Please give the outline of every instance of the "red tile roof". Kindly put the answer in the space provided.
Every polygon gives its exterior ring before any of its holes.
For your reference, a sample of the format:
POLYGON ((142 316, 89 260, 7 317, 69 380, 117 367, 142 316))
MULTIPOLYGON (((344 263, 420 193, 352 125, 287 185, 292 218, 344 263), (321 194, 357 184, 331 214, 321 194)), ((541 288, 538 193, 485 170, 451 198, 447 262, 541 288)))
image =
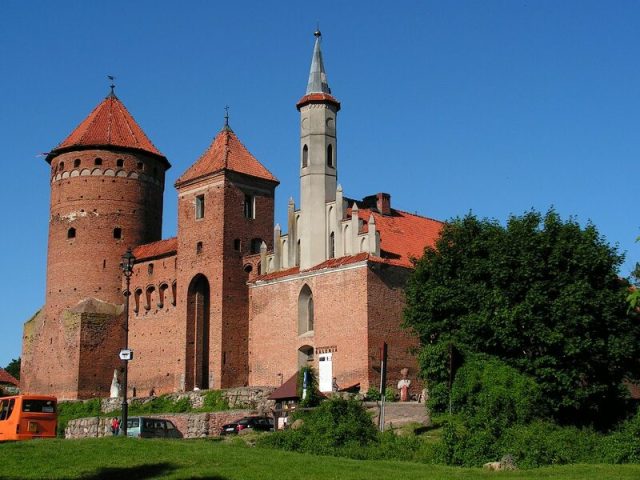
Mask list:
POLYGON ((275 176, 254 157, 239 140, 233 131, 225 126, 215 138, 209 147, 204 153, 176 182, 176 186, 183 183, 200 178, 225 169, 279 183, 275 176))
POLYGON ((57 154, 78 148, 113 146, 144 151, 161 157, 168 165, 168 161, 157 149, 145 134, 121 101, 114 95, 109 94, 74 131, 46 157, 49 163, 57 154))
POLYGON ((155 258, 167 255, 175 254, 177 251, 177 240, 176 236, 171 238, 162 240, 147 244, 141 245, 133 249, 132 253, 136 258, 137 261, 151 258, 155 258))
POLYGON ((325 93, 312 93, 302 97, 297 103, 296 106, 298 110, 303 106, 310 103, 322 103, 327 102, 332 103, 337 106, 338 110, 340 109, 340 102, 336 98, 329 94, 325 93))
MULTIPOLYGON (((360 233, 368 231, 368 219, 373 214, 377 229, 380 234, 380 243, 381 253, 379 257, 368 253, 360 253, 353 255, 330 259, 301 272, 297 266, 292 268, 258 276, 252 281, 268 281, 300 273, 309 272, 338 267, 365 261, 409 268, 414 267, 410 258, 421 257, 426 246, 434 246, 443 226, 443 222, 398 210, 392 209, 390 215, 382 215, 372 209, 364 208, 359 210, 359 216, 364 222, 363 227, 360 233)), ((347 209, 347 215, 351 216, 351 209, 347 209)))
MULTIPOLYGON (((368 219, 373 213, 376 228, 380 233, 380 243, 381 255, 382 259, 395 260, 395 264, 412 267, 411 258, 414 257, 418 258, 422 256, 426 246, 434 247, 443 226, 443 222, 398 210, 391 209, 391 215, 382 215, 372 209, 359 209, 359 217, 364 221, 364 231, 368 230, 368 219)), ((348 215, 352 214, 349 209, 348 215)))
POLYGON ((19 387, 19 381, 5 370, 2 368, 0 368, 0 384, 11 384, 19 387))

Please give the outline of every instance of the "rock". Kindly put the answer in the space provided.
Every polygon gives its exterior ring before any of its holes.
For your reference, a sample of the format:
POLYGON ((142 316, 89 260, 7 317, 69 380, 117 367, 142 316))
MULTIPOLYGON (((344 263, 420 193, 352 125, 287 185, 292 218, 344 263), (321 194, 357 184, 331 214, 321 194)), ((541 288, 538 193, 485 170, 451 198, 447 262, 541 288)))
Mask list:
POLYGON ((483 468, 492 471, 502 471, 501 462, 497 461, 495 462, 488 462, 483 465, 483 468))
POLYGON ((296 430, 302 427, 304 423, 305 422, 301 419, 297 419, 291 424, 290 428, 294 430, 296 430))
POLYGON ((501 460, 500 459, 501 470, 509 471, 518 469, 517 468, 515 462, 515 460, 513 456, 509 454, 503 456, 501 460))

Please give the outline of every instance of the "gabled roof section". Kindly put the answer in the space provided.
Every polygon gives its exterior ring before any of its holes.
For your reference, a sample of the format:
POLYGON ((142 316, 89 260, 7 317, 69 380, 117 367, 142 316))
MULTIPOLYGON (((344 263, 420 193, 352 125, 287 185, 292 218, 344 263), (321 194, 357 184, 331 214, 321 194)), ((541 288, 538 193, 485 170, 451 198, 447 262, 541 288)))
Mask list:
POLYGON ((224 170, 228 170, 277 183, 279 183, 276 177, 249 152, 229 127, 225 125, 202 156, 176 181, 176 187, 187 182, 193 181, 224 170))
POLYGON ((177 253, 177 237, 171 237, 171 238, 162 240, 147 244, 144 244, 134 248, 132 252, 136 259, 136 261, 148 260, 149 259, 173 255, 177 253))
MULTIPOLYGON (((363 231, 367 231, 369 217, 373 215, 375 222, 376 229, 380 234, 380 248, 381 258, 389 260, 394 264, 408 267, 412 267, 411 258, 420 258, 423 254, 425 246, 434 247, 444 224, 440 221, 395 209, 391 209, 390 215, 383 215, 373 209, 363 208, 358 210, 360 219, 363 220, 363 231)), ((347 214, 351 216, 351 208, 347 214)))
POLYGON ((111 92, 67 138, 51 151, 47 157, 49 163, 57 155, 66 151, 96 147, 118 147, 146 152, 157 156, 165 162, 169 169, 170 164, 149 139, 120 100, 111 92))
POLYGON ((11 384, 17 387, 19 387, 19 381, 8 372, 2 368, 0 368, 0 384, 11 384))

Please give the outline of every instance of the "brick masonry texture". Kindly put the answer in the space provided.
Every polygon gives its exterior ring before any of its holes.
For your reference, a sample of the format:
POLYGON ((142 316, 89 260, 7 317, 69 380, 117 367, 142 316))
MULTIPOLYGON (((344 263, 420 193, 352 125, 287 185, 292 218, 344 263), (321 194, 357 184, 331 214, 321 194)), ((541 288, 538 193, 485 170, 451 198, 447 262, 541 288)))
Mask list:
POLYGON ((61 147, 49 153, 51 189, 45 306, 24 324, 21 387, 24 393, 55 394, 62 400, 108 396, 114 370, 122 372, 124 365, 116 354, 125 346, 124 281, 119 262, 128 247, 140 253, 131 278, 128 346, 135 352, 128 370, 128 396, 165 393, 250 386, 278 386, 305 364, 319 369, 319 355, 332 353, 332 372, 341 388, 359 383, 363 392, 379 383, 379 345, 384 340, 389 346, 388 385, 395 388, 402 368, 408 368, 412 395, 423 389, 417 378, 417 363, 410 350, 418 344, 401 326, 404 303, 403 288, 410 270, 407 256, 417 254, 424 245, 432 245, 442 225, 438 222, 391 209, 389 194, 379 194, 362 203, 363 229, 368 228, 367 219, 374 215, 382 247, 377 261, 367 251, 317 264, 302 272, 297 267, 260 276, 260 245, 274 250, 274 202, 277 179, 254 158, 230 129, 222 129, 208 150, 177 181, 177 237, 160 242, 165 174, 169 164, 145 137, 146 150, 135 144, 136 135, 125 135, 120 144, 89 144, 96 138, 112 138, 99 127, 124 122, 142 132, 131 117, 113 98, 101 104, 61 147), (310 290, 313 300, 314 330, 299 332, 300 300, 303 287, 310 290))

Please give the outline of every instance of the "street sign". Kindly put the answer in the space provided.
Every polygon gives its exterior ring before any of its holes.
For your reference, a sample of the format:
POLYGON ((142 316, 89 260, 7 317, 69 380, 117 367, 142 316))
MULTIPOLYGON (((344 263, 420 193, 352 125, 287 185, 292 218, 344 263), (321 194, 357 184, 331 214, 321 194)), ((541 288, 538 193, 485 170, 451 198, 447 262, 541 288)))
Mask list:
POLYGON ((122 360, 129 361, 133 359, 133 351, 129 349, 122 349, 119 353, 119 358, 122 360))

